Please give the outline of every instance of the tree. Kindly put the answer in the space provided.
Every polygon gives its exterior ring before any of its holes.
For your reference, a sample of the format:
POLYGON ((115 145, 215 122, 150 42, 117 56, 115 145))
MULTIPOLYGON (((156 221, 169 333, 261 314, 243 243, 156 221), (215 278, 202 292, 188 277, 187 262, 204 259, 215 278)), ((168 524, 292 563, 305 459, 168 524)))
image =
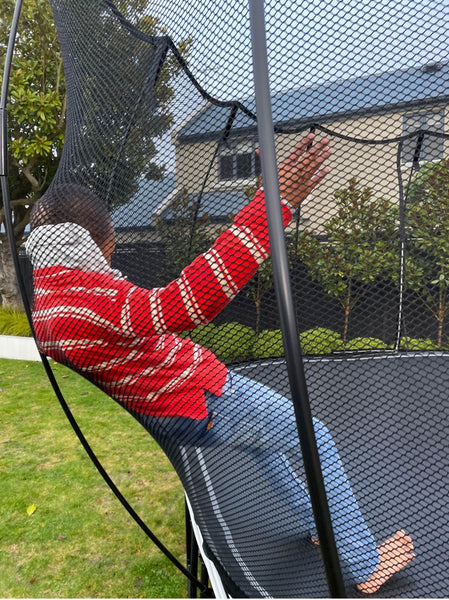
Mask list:
POLYGON ((371 189, 367 187, 360 188, 355 177, 349 181, 348 186, 333 193, 337 204, 336 214, 324 223, 325 240, 321 241, 307 229, 299 235, 297 250, 299 259, 306 264, 313 279, 320 283, 328 294, 337 299, 343 309, 344 321, 342 337, 345 344, 348 338, 350 314, 360 297, 375 280, 382 277, 387 279, 392 277, 398 258, 397 209, 389 200, 383 198, 375 200, 371 189))
MULTIPOLYGON (((15 241, 18 247, 23 241, 32 206, 46 190, 58 167, 64 142, 66 107, 66 92, 61 53, 48 0, 25 0, 23 7, 12 65, 8 111, 9 131, 9 182, 15 241)), ((142 171, 142 164, 146 164, 145 177, 154 179, 162 177, 164 167, 151 162, 157 152, 152 138, 162 135, 171 127, 173 118, 170 112, 170 105, 174 93, 171 82, 181 68, 173 56, 169 56, 161 69, 154 92, 158 102, 151 125, 137 123, 129 138, 129 148, 136 147, 138 136, 141 150, 123 154, 116 170, 121 169, 121 180, 134 182, 135 174, 142 171), (126 173, 132 173, 134 177, 126 177, 126 173), (152 139, 147 132, 151 131, 152 139)), ((2 200, 0 207, 0 294, 3 305, 22 305, 16 283, 10 250, 4 231, 5 214, 2 200)), ((126 4, 126 17, 132 19, 136 25, 144 28, 148 35, 166 35, 158 20, 143 14, 146 3, 141 0, 129 0, 126 4)), ((14 0, 3 0, 0 4, 0 67, 3 67, 10 25, 14 8, 14 0)), ((99 160, 95 168, 99 179, 108 177, 107 162, 99 160)), ((131 198, 134 188, 130 183, 126 191, 120 195, 120 202, 125 202, 131 198)), ((182 54, 187 53, 191 40, 184 40, 177 47, 182 54)), ((115 139, 110 145, 119 144, 120 131, 115 139)), ((98 30, 94 39, 104 41, 98 30)), ((111 206, 117 205, 118 200, 112 197, 111 206)), ((80 164, 77 168, 81 172, 84 167, 80 164)), ((134 60, 128 53, 128 61, 134 60)), ((105 156, 108 150, 106 143, 105 156)))
MULTIPOLYGON (((10 139, 8 156, 9 162, 9 182, 14 233, 17 246, 22 243, 32 204, 38 199, 50 182, 56 170, 64 138, 65 90, 62 68, 62 59, 50 10, 47 2, 43 0, 28 0, 23 6, 20 25, 10 82, 10 96, 8 110, 10 139)), ((20 306, 21 302, 15 278, 10 250, 4 231, 5 214, 2 201, 0 208, 0 294, 4 305, 20 306)), ((1 65, 2 69, 14 6, 13 0, 4 0, 0 5, 0 31, 1 65)))
POLYGON ((427 163, 422 166, 413 179, 409 187, 406 222, 407 233, 410 240, 407 251, 410 258, 410 269, 406 269, 406 285, 415 291, 436 320, 437 326, 436 340, 439 348, 443 346, 443 335, 445 318, 449 310, 449 158, 436 163, 427 163))
POLYGON ((139 0, 128 0, 125 13, 126 21, 105 3, 88 0, 77 0, 77 3, 56 3, 55 17, 57 25, 70 31, 63 38, 70 78, 68 90, 71 128, 67 130, 66 147, 63 157, 62 172, 69 171, 77 180, 90 187, 114 209, 128 202, 141 186, 143 180, 161 180, 165 175, 165 165, 159 160, 156 142, 172 127, 174 118, 172 102, 174 97, 173 80, 181 70, 178 53, 185 58, 191 43, 190 39, 178 43, 177 52, 171 52, 174 48, 168 41, 166 30, 157 18, 141 13, 143 3, 139 0), (130 23, 138 30, 137 35, 130 23))
POLYGON ((184 191, 177 195, 170 205, 171 214, 168 218, 158 217, 155 224, 165 249, 164 267, 161 274, 164 280, 168 282, 178 277, 182 269, 200 254, 204 252, 210 247, 212 239, 210 231, 210 221, 207 214, 196 218, 198 198, 184 191))
POLYGON ((255 309, 255 330, 258 335, 261 331, 261 318, 262 300, 265 293, 272 288, 274 284, 273 277, 273 267, 271 257, 268 257, 261 265, 254 276, 243 289, 244 294, 253 301, 255 309))

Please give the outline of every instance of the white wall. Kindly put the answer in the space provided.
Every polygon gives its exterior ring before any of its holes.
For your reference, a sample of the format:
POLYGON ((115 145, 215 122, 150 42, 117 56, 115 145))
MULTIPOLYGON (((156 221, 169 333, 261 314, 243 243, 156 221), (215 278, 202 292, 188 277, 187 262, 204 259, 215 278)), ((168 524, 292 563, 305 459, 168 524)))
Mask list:
POLYGON ((41 359, 33 337, 26 337, 8 336, 0 335, 0 358, 5 358, 23 360, 40 361, 41 359))

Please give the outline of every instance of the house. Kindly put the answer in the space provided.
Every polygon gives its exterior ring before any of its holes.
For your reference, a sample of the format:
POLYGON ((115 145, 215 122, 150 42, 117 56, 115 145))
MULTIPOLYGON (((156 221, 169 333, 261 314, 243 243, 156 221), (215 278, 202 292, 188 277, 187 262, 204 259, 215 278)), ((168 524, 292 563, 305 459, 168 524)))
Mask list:
MULTIPOLYGON (((361 185, 370 187, 376 196, 399 201, 399 176, 406 180, 419 162, 437 161, 448 154, 448 140, 435 134, 445 133, 449 100, 449 63, 432 63, 421 66, 359 77, 273 94, 272 106, 277 156, 280 161, 299 139, 313 127, 321 135, 330 133, 332 156, 328 163, 331 170, 330 174, 301 207, 301 223, 318 232, 321 224, 335 211, 333 193, 345 186, 351 177, 357 177, 361 185), (417 132, 432 131, 421 139, 417 132), (398 139, 410 135, 400 146, 398 139)), ((171 137, 176 149, 176 189, 172 193, 172 198, 180 191, 201 197, 200 213, 209 215, 212 220, 223 221, 247 201, 244 191, 245 187, 254 186, 258 167, 256 122, 250 113, 255 111, 254 98, 241 103, 249 111, 209 103, 174 131, 171 137)), ((169 203, 165 202, 160 214, 167 214, 169 203)))
MULTIPOLYGON (((350 178, 357 177, 360 185, 372 188, 375 198, 385 197, 398 203, 400 186, 399 175, 406 182, 419 162, 438 161, 449 154, 449 133, 446 124, 449 118, 449 63, 430 63, 425 65, 331 82, 273 94, 272 107, 278 161, 282 160, 297 141, 313 127, 319 135, 330 134, 332 155, 328 162, 331 172, 301 207, 300 226, 321 234, 323 224, 335 211, 334 191, 346 186, 350 178), (436 136, 427 134, 421 140, 418 133, 431 131, 436 136), (407 136, 400 147, 399 139, 407 136)), ((171 133, 171 142, 175 149, 175 170, 160 181, 142 181, 139 191, 130 202, 116 210, 113 216, 119 235, 119 244, 130 248, 144 242, 156 256, 160 248, 161 240, 156 224, 158 218, 168 221, 173 220, 173 200, 183 195, 191 197, 198 205, 198 217, 207 215, 211 228, 211 238, 248 200, 248 196, 255 187, 259 166, 256 151, 258 145, 254 97, 236 104, 206 102, 171 133)))
MULTIPOLYGON (((385 197, 398 203, 400 192, 400 180, 407 182, 419 163, 440 160, 449 154, 447 128, 449 100, 449 64, 438 63, 355 78, 274 94, 272 100, 277 156, 281 161, 297 141, 313 127, 319 135, 330 135, 333 156, 328 160, 331 172, 301 207, 300 218, 289 227, 305 227, 320 235, 323 223, 336 212, 334 191, 346 186, 350 178, 357 177, 360 185, 372 188, 375 198, 385 197)), ((249 188, 255 188, 258 169, 256 122, 254 116, 254 100, 250 99, 240 104, 206 103, 173 131, 171 137, 175 150, 175 171, 160 182, 144 181, 134 199, 114 213, 120 244, 114 258, 117 268, 123 265, 131 280, 148 287, 164 285, 162 275, 178 247, 183 250, 182 240, 166 243, 163 231, 157 226, 158 218, 168 225, 175 224, 176 198, 189 198, 196 203, 198 217, 206 216, 212 238, 248 200, 249 188)), ((340 330, 340 306, 301 273, 299 316, 303 330, 318 324, 340 330)), ((368 305, 359 302, 352 318, 353 333, 393 340, 396 333, 397 320, 385 316, 385 290, 371 296, 368 305)), ((240 296, 236 308, 229 307, 229 319, 252 324, 255 307, 240 296)), ((262 321, 264 328, 277 328, 277 316, 268 299, 262 321)), ((432 330, 432 316, 429 321, 417 335, 428 336, 432 330)))

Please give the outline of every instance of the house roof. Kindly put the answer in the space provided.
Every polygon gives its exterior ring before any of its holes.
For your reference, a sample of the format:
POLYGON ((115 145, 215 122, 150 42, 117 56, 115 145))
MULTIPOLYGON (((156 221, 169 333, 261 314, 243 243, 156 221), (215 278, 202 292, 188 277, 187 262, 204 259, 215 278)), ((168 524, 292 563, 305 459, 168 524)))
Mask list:
MULTIPOLYGON (((369 115, 442 104, 449 101, 449 63, 430 63, 423 66, 336 81, 274 94, 272 98, 273 121, 277 127, 295 127, 299 130, 304 129, 314 123, 339 120, 360 115, 369 115)), ((215 139, 224 131, 230 114, 230 108, 209 104, 178 131, 178 141, 186 143, 208 139, 215 139)), ((253 119, 240 110, 237 114, 231 130, 231 134, 240 134, 254 131, 256 125, 253 119)), ((255 114, 255 99, 251 98, 241 103, 255 114)))
POLYGON ((175 178, 174 174, 170 173, 159 181, 152 180, 148 181, 144 179, 140 182, 139 189, 129 202, 116 208, 112 214, 114 225, 118 231, 122 230, 142 228, 147 228, 153 226, 153 217, 156 210, 167 197, 175 188, 175 178))
MULTIPOLYGON (((198 218, 204 217, 208 217, 212 223, 226 222, 242 208, 249 200, 242 189, 230 190, 222 190, 210 191, 204 194, 200 200, 198 214, 198 218)), ((170 205, 165 210, 161 212, 159 216, 163 219, 169 221, 173 219, 173 211, 170 205)), ((199 199, 195 195, 195 200, 199 199)))
MULTIPOLYGON (((174 218, 173 208, 169 201, 173 195, 176 195, 175 178, 174 174, 168 174, 162 181, 142 181, 138 191, 128 203, 115 209, 112 215, 113 222, 117 231, 145 229, 153 227, 155 215, 169 222, 174 218)), ((206 216, 214 223, 226 222, 249 200, 242 189, 230 189, 228 190, 219 190, 205 193, 201 198, 198 214, 198 218, 206 216)), ((198 200, 196 195, 193 199, 198 200)))

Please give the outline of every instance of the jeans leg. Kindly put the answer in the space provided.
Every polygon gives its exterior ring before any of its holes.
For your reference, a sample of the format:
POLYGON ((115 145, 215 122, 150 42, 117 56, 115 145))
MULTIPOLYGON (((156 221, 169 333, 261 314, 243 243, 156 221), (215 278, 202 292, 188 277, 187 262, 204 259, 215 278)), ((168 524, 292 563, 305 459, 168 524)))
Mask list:
MULTIPOLYGON (((300 453, 300 448, 294 411, 291 401, 269 388, 232 372, 221 398, 212 397, 211 407, 218 415, 217 423, 221 423, 220 437, 223 443, 243 443, 255 450, 262 467, 267 471, 267 476, 284 496, 284 500, 297 508, 299 518, 305 519, 312 535, 316 535, 310 499, 303 482, 287 457, 300 453)), ((363 518, 347 477, 337 449, 327 428, 319 421, 314 418, 314 426, 325 486, 337 547, 341 556, 350 566, 352 575, 357 583, 364 581, 374 572, 378 562, 378 551, 373 537, 363 518)))
POLYGON ((282 501, 285 505, 295 507, 297 522, 292 525, 291 530, 292 532, 296 530, 312 537, 317 537, 317 532, 310 497, 306 486, 304 482, 293 468, 289 460, 285 454, 279 452, 256 449, 252 451, 256 457, 259 464, 267 475, 267 479, 277 492, 282 501))
POLYGON ((314 418, 314 426, 320 460, 336 543, 338 549, 341 556, 350 566, 351 572, 357 583, 365 582, 377 567, 379 557, 377 547, 370 531, 364 520, 352 490, 337 449, 329 431, 325 425, 314 418))
POLYGON ((280 447, 279 439, 289 439, 292 449, 299 450, 299 441, 295 421, 291 429, 292 421, 288 419, 284 422, 286 400, 274 391, 245 377, 231 373, 221 396, 207 395, 209 412, 214 424, 209 434, 211 440, 219 441, 220 446, 240 446, 244 452, 251 454, 265 474, 265 479, 286 506, 294 507, 298 518, 296 523, 292 523, 291 531, 313 536, 317 535, 315 522, 309 494, 305 482, 298 474, 284 451, 287 446, 280 447), (282 398, 283 407, 279 407, 277 397, 282 398))

